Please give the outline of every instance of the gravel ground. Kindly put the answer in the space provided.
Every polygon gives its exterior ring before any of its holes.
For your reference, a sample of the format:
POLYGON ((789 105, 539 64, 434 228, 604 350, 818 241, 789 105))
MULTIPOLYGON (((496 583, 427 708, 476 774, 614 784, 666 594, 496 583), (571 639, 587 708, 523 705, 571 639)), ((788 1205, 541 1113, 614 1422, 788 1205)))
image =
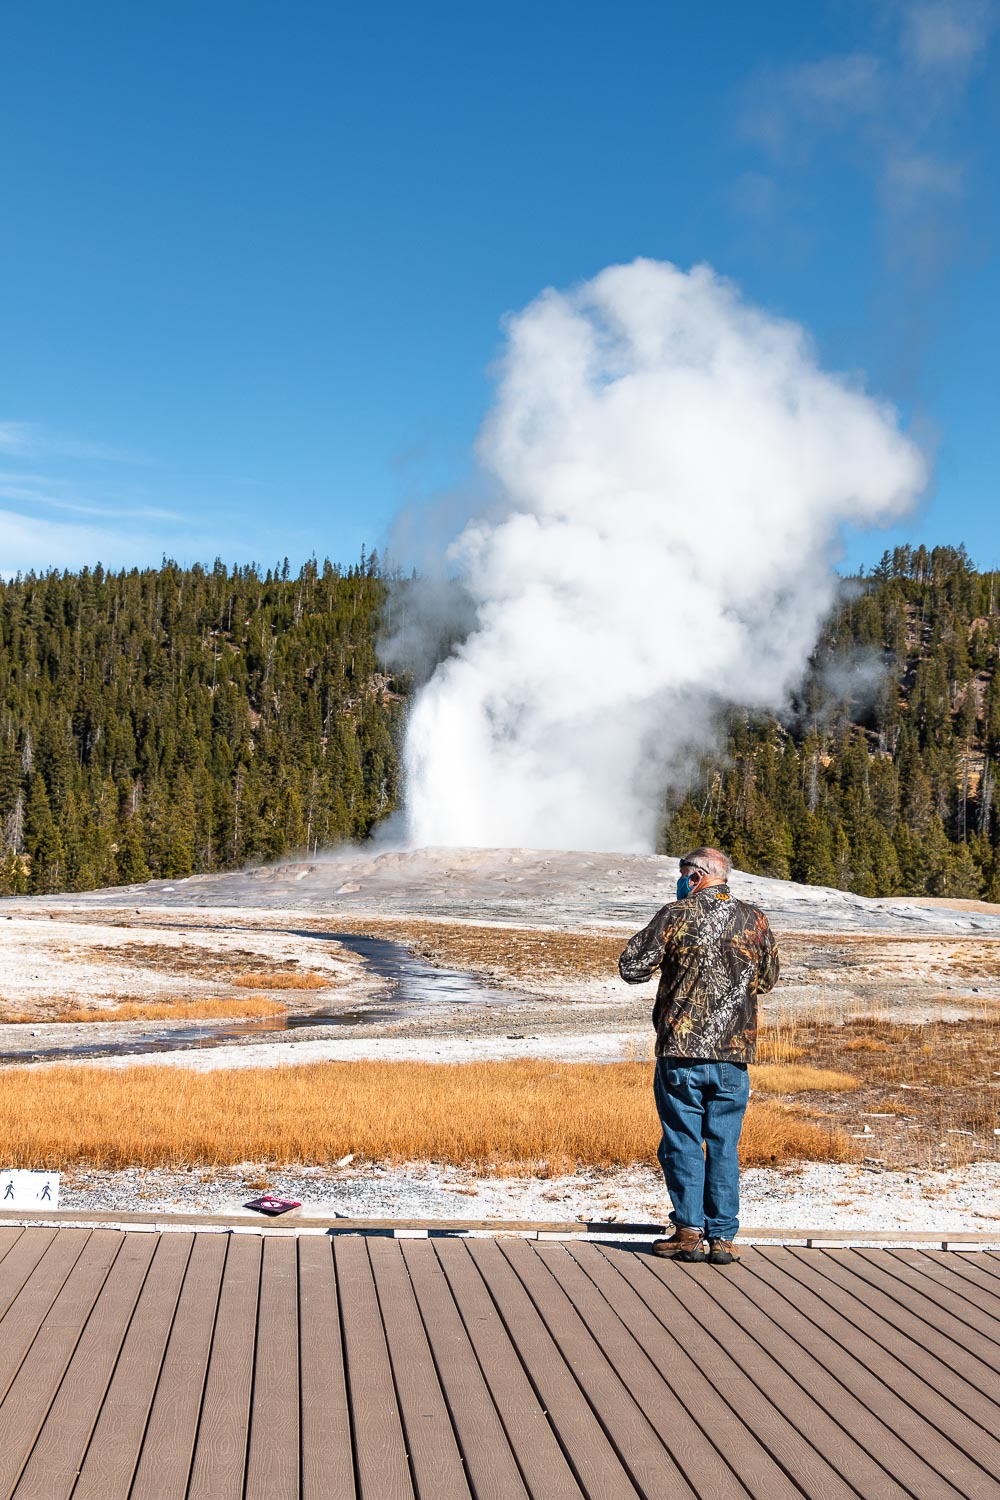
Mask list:
MULTIPOLYGON (((264 1191, 301 1200, 304 1213, 363 1218, 462 1220, 491 1218, 566 1221, 579 1218, 662 1222, 668 1206, 659 1176, 653 1169, 637 1167, 609 1172, 583 1171, 562 1178, 480 1179, 467 1172, 430 1163, 414 1163, 391 1168, 368 1167, 276 1169, 251 1165, 215 1171, 130 1170, 113 1173, 76 1171, 63 1176, 59 1207, 74 1210, 233 1213, 264 1191)), ((859 1167, 810 1164, 786 1171, 747 1169, 742 1176, 742 1222, 755 1228, 840 1229, 997 1233, 1000 1249, 1000 1164, 985 1163, 945 1172, 873 1172, 859 1167)), ((251 1212, 247 1222, 259 1225, 262 1220, 251 1212)))
MULTIPOLYGON (((348 954, 322 938, 325 932, 402 918, 590 934, 638 928, 673 891, 677 862, 654 857, 466 850, 407 853, 352 850, 321 861, 74 896, 1 902, 5 941, 1 993, 11 1009, 39 1007, 36 1025, 4 1027, 0 1047, 18 1048, 28 1065, 61 1035, 72 1044, 103 1041, 104 1025, 67 1028, 51 1024, 64 996, 111 1001, 139 990, 195 994, 237 989, 243 969, 302 966, 328 974, 332 995, 304 995, 299 1005, 362 1006, 346 1025, 265 1042, 247 1032, 242 1043, 149 1057, 201 1068, 372 1055, 450 1059, 468 1056, 646 1057, 648 995, 617 999, 613 973, 599 985, 593 976, 539 983, 542 994, 524 1004, 496 989, 476 1008, 441 1006, 376 1017, 386 991, 348 954)), ((816 1008, 827 1017, 901 1007, 909 1020, 976 1013, 1000 994, 1000 907, 865 900, 842 893, 736 874, 733 889, 765 906, 787 945, 787 973, 773 1004, 789 1012, 816 1008)), ((580 1173, 568 1178, 484 1180, 422 1162, 404 1167, 277 1170, 249 1165, 224 1171, 75 1173, 64 1175, 61 1206, 72 1209, 231 1212, 264 1190, 301 1199, 307 1211, 379 1218, 662 1219, 667 1202, 654 1169, 580 1173)), ((750 1170, 744 1174, 744 1224, 782 1227, 1000 1231, 1000 1164, 980 1163, 954 1171, 871 1172, 859 1167, 807 1165, 793 1172, 750 1170)), ((522 977, 483 969, 487 984, 523 983, 522 977)))

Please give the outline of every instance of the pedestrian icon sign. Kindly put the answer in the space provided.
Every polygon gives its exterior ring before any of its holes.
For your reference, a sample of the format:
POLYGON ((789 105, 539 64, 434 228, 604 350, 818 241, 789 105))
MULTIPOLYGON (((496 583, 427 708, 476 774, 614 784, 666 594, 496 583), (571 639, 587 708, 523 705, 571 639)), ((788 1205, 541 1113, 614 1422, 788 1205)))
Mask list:
POLYGON ((47 1211, 57 1209, 59 1200, 59 1174, 54 1172, 34 1171, 22 1169, 0 1170, 0 1210, 26 1212, 33 1210, 47 1211))

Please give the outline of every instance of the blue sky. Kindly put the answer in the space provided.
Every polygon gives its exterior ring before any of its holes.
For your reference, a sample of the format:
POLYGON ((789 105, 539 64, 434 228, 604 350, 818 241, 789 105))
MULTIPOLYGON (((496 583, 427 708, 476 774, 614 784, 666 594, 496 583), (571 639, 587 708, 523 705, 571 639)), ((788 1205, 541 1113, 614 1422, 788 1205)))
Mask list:
POLYGON ((355 560, 362 544, 382 546, 398 508, 462 482, 490 390, 503 317, 549 285, 566 286, 635 255, 713 264, 755 301, 807 325, 826 365, 855 373, 900 408, 935 456, 935 482, 923 510, 891 534, 847 538, 845 566, 871 562, 894 540, 965 543, 980 565, 1000 564, 996 493, 1000 437, 995 411, 1000 372, 997 161, 1000 124, 995 6, 987 0, 833 0, 829 3, 551 3, 275 6, 262 0, 28 5, 0 0, 0 571, 181 561, 355 560))

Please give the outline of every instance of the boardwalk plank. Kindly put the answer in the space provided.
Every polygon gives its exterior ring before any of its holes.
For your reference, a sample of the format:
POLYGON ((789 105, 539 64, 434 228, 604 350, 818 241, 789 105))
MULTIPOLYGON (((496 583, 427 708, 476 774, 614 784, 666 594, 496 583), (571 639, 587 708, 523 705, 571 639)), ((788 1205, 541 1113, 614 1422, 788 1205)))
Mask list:
POLYGON ((426 1333, 399 1242, 375 1238, 367 1243, 378 1295, 416 1492, 424 1500, 470 1500, 470 1489, 426 1333))
POLYGON ((415 1500, 386 1341, 365 1239, 360 1236, 344 1236, 333 1241, 348 1385, 350 1397, 356 1478, 359 1500, 415 1500))
MULTIPOLYGON (((40 1261, 55 1239, 57 1231, 45 1229, 27 1229, 20 1234, 15 1245, 10 1247, 0 1266, 0 1319, 4 1318, 7 1312, 40 1261)), ((85 1232, 79 1231, 82 1237, 78 1242, 81 1247, 85 1239, 85 1232)))
POLYGON ((5 1226, 0 1229, 0 1262, 25 1233, 24 1229, 18 1226, 5 1226))
POLYGON ((887 1299, 880 1299, 866 1283, 859 1283, 866 1295, 856 1296, 857 1280, 838 1260, 831 1261, 824 1255, 817 1258, 816 1253, 790 1251, 786 1257, 773 1257, 773 1266, 789 1273, 827 1302, 861 1333, 855 1337, 872 1339, 905 1368, 990 1434, 1000 1431, 1000 1386, 995 1380, 989 1388, 968 1376, 978 1367, 975 1361, 963 1360, 952 1342, 911 1318, 912 1334, 901 1329, 897 1321, 900 1309, 887 1299), (923 1342, 918 1336, 923 1329, 923 1342))
POLYGON ((42 1253, 35 1257, 40 1241, 33 1241, 24 1251, 25 1260, 19 1264, 7 1291, 10 1295, 7 1309, 0 1324, 0 1403, 5 1396, 46 1315, 87 1244, 92 1231, 79 1230, 71 1232, 60 1232, 41 1247, 42 1253), (29 1267, 27 1263, 29 1259, 35 1262, 29 1267))
POLYGON ((985 1266, 986 1257, 980 1252, 966 1253, 951 1252, 949 1258, 952 1270, 972 1287, 981 1289, 989 1300, 988 1304, 992 1316, 995 1302, 1000 1301, 1000 1278, 992 1274, 985 1266))
POLYGON ((593 1340, 584 1321, 564 1291, 550 1275, 534 1248, 524 1240, 504 1242, 502 1250, 571 1366, 577 1380, 611 1440, 623 1464, 640 1493, 653 1499, 662 1495, 693 1496, 697 1493, 664 1447, 642 1408, 636 1403, 617 1372, 593 1340))
POLYGON ((524 1369, 489 1292, 463 1240, 437 1246, 437 1255, 530 1495, 548 1500, 581 1500, 583 1493, 551 1427, 544 1409, 524 1369))
POLYGON ((974 1326, 979 1326, 979 1315, 985 1315, 1000 1330, 1000 1286, 987 1275, 969 1273, 957 1258, 948 1252, 903 1252, 898 1258, 914 1272, 926 1277, 930 1288, 946 1289, 955 1297, 961 1299, 967 1311, 962 1316, 972 1316, 974 1326))
POLYGON ((404 1242, 405 1261, 438 1372, 440 1383, 476 1500, 515 1500, 528 1495, 501 1421, 441 1267, 433 1241, 404 1242))
POLYGON ((190 1500, 243 1500, 260 1276, 262 1237, 238 1234, 229 1240, 205 1382, 201 1416, 188 1494, 190 1500))
POLYGON ((831 1391, 821 1369, 784 1332, 756 1310, 745 1296, 734 1299, 732 1281, 743 1274, 741 1266, 724 1274, 706 1266, 688 1267, 644 1256, 652 1275, 674 1289, 709 1338, 714 1338, 739 1365, 774 1406, 788 1418, 806 1444, 810 1445, 860 1494, 886 1500, 910 1500, 905 1490, 872 1454, 854 1438, 855 1418, 864 1424, 866 1414, 861 1404, 840 1388, 831 1391))
MULTIPOLYGON (((712 1344, 693 1353, 691 1343, 666 1309, 676 1305, 664 1296, 659 1299, 665 1322, 660 1322, 623 1273, 623 1262, 636 1260, 633 1251, 608 1248, 602 1254, 595 1246, 569 1244, 566 1251, 584 1270, 656 1370, 656 1380, 665 1383, 690 1420, 695 1420, 751 1495, 767 1496, 769 1500, 801 1500, 803 1490, 776 1462, 753 1429, 746 1410, 728 1405, 714 1376, 726 1366, 731 1377, 733 1366, 712 1344)), ((806 1491, 818 1500, 830 1500, 830 1474, 825 1471, 814 1488, 806 1491)), ((655 1423, 671 1450, 674 1442, 672 1422, 665 1417, 655 1423)), ((619 1370, 631 1373, 631 1359, 618 1359, 619 1370)))
POLYGON ((161 1235, 81 1469, 72 1500, 126 1500, 130 1490, 168 1338, 194 1239, 192 1234, 161 1235))
MULTIPOLYGON (((185 1500, 191 1467, 227 1246, 227 1237, 211 1234, 196 1234, 160 1370, 129 1500, 185 1500)), ((89 1452, 84 1475, 93 1456, 89 1452)))
POLYGON ((292 1237, 0 1228, 0 1500, 469 1500, 766 1500, 1000 1500, 1000 1256, 901 1250, 748 1249, 742 1266, 725 1271, 669 1264, 632 1249, 579 1243, 292 1237))
MULTIPOLYGON (((763 1312, 771 1316, 836 1379, 856 1397, 886 1431, 881 1434, 882 1454, 891 1459, 894 1475, 924 1500, 936 1500, 950 1485, 965 1495, 1000 1497, 1000 1487, 991 1478, 994 1462, 1000 1459, 1000 1445, 867 1334, 799 1280, 783 1272, 766 1257, 748 1251, 743 1264, 759 1280, 749 1293, 763 1312)), ((863 1442, 866 1434, 855 1428, 863 1442)))
POLYGON ((20 1500, 66 1500, 74 1487, 157 1245, 157 1236, 145 1235, 140 1237, 126 1236, 90 1313, 14 1492, 20 1500))
POLYGON ((356 1500, 351 1430, 332 1243, 329 1239, 305 1236, 298 1238, 302 1471, 302 1500, 356 1500))
POLYGON ((245 1496, 247 1500, 299 1500, 299 1463, 300 1441, 299 1418, 298 1280, 295 1238, 268 1237, 264 1239, 245 1496))
POLYGON ((932 1325, 973 1350, 983 1362, 1000 1373, 1000 1322, 990 1316, 984 1308, 977 1309, 953 1290, 950 1277, 946 1285, 934 1285, 929 1278, 912 1268, 894 1251, 885 1251, 882 1256, 873 1259, 870 1252, 861 1249, 856 1252, 859 1261, 877 1273, 887 1294, 900 1301, 932 1325))
MULTIPOLYGON (((991 1394, 996 1386, 995 1374, 949 1337, 937 1331, 902 1304, 886 1296, 864 1276, 857 1274, 856 1264, 845 1253, 821 1251, 816 1262, 810 1261, 816 1271, 839 1286, 855 1306, 865 1309, 903 1338, 909 1340, 914 1349, 926 1351, 941 1367, 984 1393, 991 1394)), ((789 1251, 796 1258, 811 1252, 789 1251)))
MULTIPOLYGON (((600 1249, 656 1319, 702 1368, 705 1376, 720 1396, 810 1500, 856 1500, 857 1492, 787 1417, 780 1404, 776 1405, 718 1338, 710 1336, 683 1301, 687 1278, 666 1279, 653 1275, 647 1255, 612 1251, 609 1247, 600 1249)), ((762 1497, 770 1497, 766 1483, 758 1489, 762 1497)))
POLYGON ((0 1495, 10 1496, 50 1406, 96 1301, 124 1242, 124 1236, 113 1231, 97 1231, 91 1234, 56 1296, 43 1315, 43 1321, 0 1407, 0 1495))
MULTIPOLYGON (((710 1493, 716 1500, 746 1500, 747 1489, 708 1438, 647 1351, 610 1305, 596 1281, 587 1276, 585 1268, 593 1263, 606 1264, 592 1245, 575 1246, 572 1254, 567 1246, 551 1243, 539 1245, 536 1253, 564 1294, 569 1298, 587 1330, 645 1416, 668 1454, 696 1494, 710 1493)), ((792 1495, 795 1488, 787 1483, 772 1493, 792 1495)))
POLYGON ((492 1296, 571 1465, 589 1500, 635 1500, 637 1491, 602 1426, 580 1388, 557 1342, 495 1241, 471 1241, 468 1248, 492 1296))

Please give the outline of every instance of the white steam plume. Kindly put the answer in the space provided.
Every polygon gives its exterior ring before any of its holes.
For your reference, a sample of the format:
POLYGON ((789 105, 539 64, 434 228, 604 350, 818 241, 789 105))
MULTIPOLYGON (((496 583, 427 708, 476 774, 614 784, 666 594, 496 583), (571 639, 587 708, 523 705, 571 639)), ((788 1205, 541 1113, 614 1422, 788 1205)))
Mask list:
POLYGON ((895 413, 843 378, 819 370, 803 329, 746 304, 733 286, 702 265, 685 274, 670 264, 643 260, 607 269, 569 294, 549 290, 510 321, 497 401, 478 440, 478 460, 500 487, 502 504, 466 526, 447 554, 474 609, 474 628, 419 692, 410 717, 405 753, 408 830, 412 845, 513 846, 640 851, 652 849, 663 791, 689 776, 691 748, 705 744, 713 711, 723 702, 779 707, 799 678, 837 589, 832 560, 842 524, 883 524, 909 507, 927 479, 922 455, 898 427, 895 413))

